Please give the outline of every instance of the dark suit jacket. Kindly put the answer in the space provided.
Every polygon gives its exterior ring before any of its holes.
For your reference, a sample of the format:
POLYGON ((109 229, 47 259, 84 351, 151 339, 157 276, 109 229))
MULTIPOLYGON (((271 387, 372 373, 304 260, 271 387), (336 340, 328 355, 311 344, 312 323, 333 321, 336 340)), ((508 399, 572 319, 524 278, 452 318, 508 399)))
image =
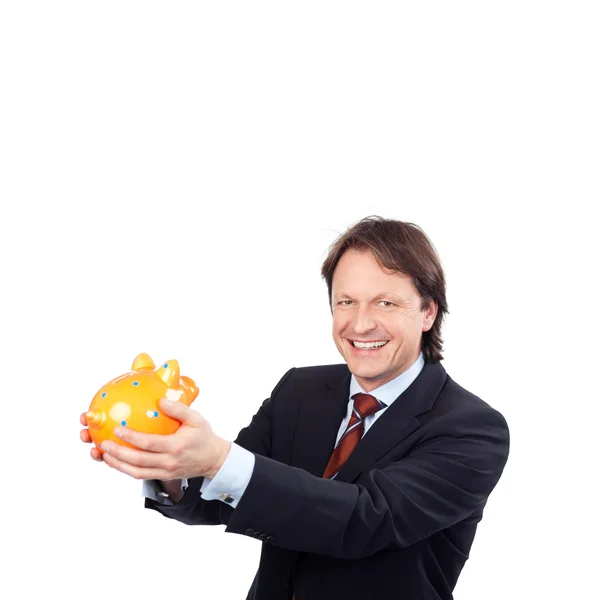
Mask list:
POLYGON ((256 454, 255 468, 246 492, 235 509, 220 501, 202 501, 199 491, 203 478, 192 479, 182 501, 170 508, 146 499, 146 506, 189 525, 226 525, 225 531, 251 536, 263 542, 259 568, 246 599, 258 600, 287 600, 294 592, 296 600, 371 599, 420 600, 449 599, 469 553, 486 501, 502 474, 509 452, 509 431, 503 415, 453 381, 440 363, 426 363, 418 377, 370 428, 334 481, 322 478, 347 409, 350 375, 347 365, 295 368, 287 372, 235 442, 256 454))

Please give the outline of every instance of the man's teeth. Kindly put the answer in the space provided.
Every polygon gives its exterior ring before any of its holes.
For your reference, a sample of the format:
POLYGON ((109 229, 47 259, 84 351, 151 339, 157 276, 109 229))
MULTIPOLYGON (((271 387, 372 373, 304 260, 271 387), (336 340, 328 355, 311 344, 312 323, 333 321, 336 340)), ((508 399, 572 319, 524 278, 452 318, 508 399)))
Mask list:
POLYGON ((362 349, 367 349, 378 348, 383 346, 388 343, 386 342, 388 341, 369 342, 365 343, 361 342, 353 341, 353 345, 357 348, 362 349))

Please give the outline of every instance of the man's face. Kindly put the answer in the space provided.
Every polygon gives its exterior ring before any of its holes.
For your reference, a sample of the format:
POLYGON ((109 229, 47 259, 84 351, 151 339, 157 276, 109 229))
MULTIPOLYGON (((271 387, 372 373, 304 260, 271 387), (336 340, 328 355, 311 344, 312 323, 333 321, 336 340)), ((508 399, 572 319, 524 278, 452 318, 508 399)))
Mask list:
POLYGON ((332 287, 333 335, 336 346, 363 389, 369 392, 393 379, 410 367, 419 356, 422 332, 431 329, 437 313, 437 304, 433 301, 426 310, 421 310, 421 299, 410 277, 397 272, 384 271, 379 265, 371 251, 358 251, 351 248, 343 254, 334 271, 332 287), (377 348, 357 348, 355 343, 376 343, 377 348))

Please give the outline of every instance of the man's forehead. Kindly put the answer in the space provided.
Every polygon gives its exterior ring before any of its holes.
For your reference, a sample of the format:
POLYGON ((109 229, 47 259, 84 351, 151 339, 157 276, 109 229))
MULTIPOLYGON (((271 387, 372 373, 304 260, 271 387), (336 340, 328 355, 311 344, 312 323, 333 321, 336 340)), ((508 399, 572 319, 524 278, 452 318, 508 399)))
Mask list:
POLYGON ((371 250, 360 251, 353 248, 346 251, 339 260, 332 277, 334 281, 342 275, 350 276, 358 269, 372 273, 374 275, 380 275, 404 278, 410 278, 407 274, 394 268, 387 267, 379 261, 371 250))

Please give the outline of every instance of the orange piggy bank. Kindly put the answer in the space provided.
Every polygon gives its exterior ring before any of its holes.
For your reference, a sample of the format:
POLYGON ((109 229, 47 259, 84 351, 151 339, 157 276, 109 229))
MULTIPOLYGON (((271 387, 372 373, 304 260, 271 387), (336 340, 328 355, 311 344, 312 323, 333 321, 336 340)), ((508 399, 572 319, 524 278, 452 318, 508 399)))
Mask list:
POLYGON ((112 440, 122 445, 132 447, 132 445, 116 437, 113 432, 115 427, 121 425, 143 432, 157 434, 172 434, 180 427, 180 422, 164 414, 159 407, 159 400, 163 398, 182 402, 189 407, 198 395, 198 389, 193 380, 185 376, 180 376, 179 365, 176 360, 170 360, 157 368, 149 355, 142 353, 135 358, 131 371, 112 380, 105 385, 96 393, 86 414, 90 436, 97 447, 105 440, 112 440))

